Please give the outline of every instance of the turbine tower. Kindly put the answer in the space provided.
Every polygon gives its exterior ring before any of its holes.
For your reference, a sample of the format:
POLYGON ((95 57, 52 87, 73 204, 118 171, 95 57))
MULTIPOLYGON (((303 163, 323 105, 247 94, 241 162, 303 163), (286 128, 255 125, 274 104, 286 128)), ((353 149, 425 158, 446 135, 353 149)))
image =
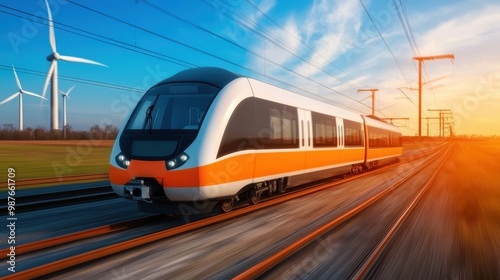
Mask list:
POLYGON ((8 102, 18 96, 19 96, 19 131, 23 131, 23 109, 22 100, 23 94, 29 95, 44 99, 46 100, 47 99, 37 94, 27 91, 23 90, 19 79, 15 70, 14 66, 12 66, 14 74, 19 91, 15 93, 0 103, 0 105, 1 105, 8 102))
POLYGON ((49 28, 49 38, 52 52, 46 59, 51 62, 47 77, 45 82, 42 96, 45 97, 45 96, 49 81, 51 78, 51 130, 59 130, 58 113, 58 72, 57 61, 60 60, 72 62, 76 62, 92 64, 108 67, 101 63, 87 59, 77 57, 67 56, 60 55, 57 51, 52 17, 49 5, 47 0, 45 0, 46 5, 48 14, 49 28))
POLYGON ((66 130, 67 121, 66 112, 66 98, 69 98, 70 100, 69 96, 70 92, 76 87, 74 86, 73 86, 66 92, 60 91, 61 94, 63 99, 63 127, 64 133, 66 130))

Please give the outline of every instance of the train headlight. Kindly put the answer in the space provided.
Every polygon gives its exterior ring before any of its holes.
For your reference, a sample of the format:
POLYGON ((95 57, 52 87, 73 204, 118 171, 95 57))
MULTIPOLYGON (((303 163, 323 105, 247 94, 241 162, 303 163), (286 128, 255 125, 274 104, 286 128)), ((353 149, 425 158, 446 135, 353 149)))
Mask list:
POLYGON ((173 159, 166 162, 167 170, 170 170, 175 169, 183 165, 189 158, 189 157, 186 153, 182 153, 173 159))
POLYGON ((182 162, 186 162, 188 160, 188 156, 186 154, 182 154, 179 156, 179 160, 182 162))
POLYGON ((125 169, 130 165, 130 160, 129 160, 121 153, 117 155, 115 159, 116 163, 121 167, 125 169))
POLYGON ((175 160, 170 160, 169 162, 168 160, 167 166, 170 168, 174 168, 176 164, 175 160))

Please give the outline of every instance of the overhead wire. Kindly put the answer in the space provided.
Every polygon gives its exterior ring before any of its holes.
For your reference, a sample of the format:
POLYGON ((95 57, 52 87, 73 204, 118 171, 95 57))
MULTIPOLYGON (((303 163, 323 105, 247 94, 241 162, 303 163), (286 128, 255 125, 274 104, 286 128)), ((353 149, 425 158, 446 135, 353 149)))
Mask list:
MULTIPOLYGON (((355 102, 359 103, 357 100, 315 80, 309 78, 297 72, 292 69, 274 62, 255 52, 235 42, 225 38, 203 27, 193 23, 169 12, 162 8, 145 0, 141 2, 155 9, 184 23, 208 33, 231 44, 241 48, 250 53, 288 71, 300 76, 313 82, 329 90, 342 95, 347 98, 355 102)), ((204 54, 215 58, 253 73, 263 75, 265 74, 256 70, 221 57, 193 47, 167 37, 158 33, 135 25, 101 12, 94 9, 70 0, 67 1, 80 7, 114 20, 146 32, 153 35, 178 43, 185 47, 198 51, 204 54)), ((288 82, 272 77, 267 77, 272 80, 286 85, 293 88, 306 92, 311 95, 323 98, 322 96, 318 96, 317 94, 291 84, 288 82)), ((368 107, 367 105, 360 103, 362 105, 368 107)))
MULTIPOLYGON (((57 21, 52 21, 55 23, 54 28, 80 36, 119 47, 134 51, 138 53, 155 57, 147 53, 150 52, 156 54, 162 55, 162 54, 136 46, 114 39, 91 32, 80 29, 57 21), (135 50, 136 48, 140 50, 135 50)), ((246 70, 250 72, 262 75, 262 73, 250 68, 221 57, 191 46, 160 34, 132 24, 83 5, 68 0, 68 2, 89 10, 96 13, 111 19, 148 33, 179 44, 183 46, 228 63, 235 66, 246 70)), ((0 10, 0 12, 28 20, 32 20, 35 18, 46 20, 45 18, 32 14, 0 4, 1 7, 13 10, 24 15, 18 15, 8 12, 0 10), (26 16, 28 15, 32 18, 26 16)), ((315 96, 315 93, 305 90, 285 81, 272 77, 268 77, 272 80, 288 86, 305 92, 315 96)), ((198 66, 182 60, 173 58, 175 60, 164 60, 189 68, 196 67, 198 66)), ((48 26, 48 22, 43 24, 48 26)), ((163 59, 161 57, 157 57, 155 58, 163 59)))
MULTIPOLYGON (((421 55, 417 42, 416 42, 413 30, 408 18, 407 10, 402 0, 393 0, 393 3, 397 12, 399 18, 404 31, 411 49, 413 53, 414 57, 420 57, 421 55)), ((430 82, 426 74, 425 69, 422 69, 423 80, 429 82, 430 82)), ((436 97, 434 90, 431 87, 430 90, 434 98, 438 102, 438 107, 442 107, 439 105, 439 101, 436 97)), ((414 66, 416 71, 418 72, 418 66, 416 61, 413 61, 414 66)), ((425 99, 422 98, 424 107, 428 108, 428 105, 425 99)), ((426 64, 422 63, 422 67, 426 64)), ((414 94, 418 97, 416 93, 414 94)))
MULTIPOLYGON (((63 75, 58 74, 58 78, 64 80, 74 82, 107 88, 124 91, 139 93, 144 92, 144 90, 137 88, 120 85, 117 84, 98 81, 87 79, 79 78, 71 76, 63 75)), ((16 71, 20 73, 24 73, 37 76, 46 77, 46 72, 25 68, 20 67, 16 67, 16 71)), ((0 64, 0 70, 11 72, 12 70, 12 66, 0 64)))
MULTIPOLYGON (((279 28, 284 32, 288 33, 288 34, 296 39, 300 39, 295 36, 295 35, 284 28, 276 21, 265 13, 249 0, 246 1, 256 10, 279 28)), ((305 43, 301 41, 302 45, 306 46, 307 49, 323 57, 323 56, 315 51, 312 47, 305 43)), ((408 78, 409 75, 403 67, 403 73, 402 71, 403 76, 409 85, 411 84, 411 83, 408 78)), ((394 106, 395 106, 394 103, 393 105, 389 105, 384 107, 380 109, 375 109, 380 113, 387 116, 380 111, 394 106)), ((401 91, 404 96, 415 106, 416 106, 412 99, 407 96, 403 91, 401 91)), ((345 74, 350 76, 350 75, 335 65, 332 65, 335 67, 345 74)), ((368 88, 370 87, 365 84, 361 83, 361 82, 354 78, 355 80, 361 84, 363 84, 363 87, 368 88)), ((384 102, 380 102, 379 98, 375 101, 385 106, 384 102)), ((367 98, 360 100, 358 101, 360 102, 366 99, 367 98)), ((395 63, 398 63, 397 59, 395 63)), ((395 59, 394 54, 393 57, 395 59)), ((416 127, 416 123, 414 123, 415 125, 416 127)), ((370 96, 366 97, 369 98, 370 96)))
POLYGON ((373 18, 368 10, 362 1, 363 0, 359 0, 359 1, 367 15, 370 20, 374 26, 376 30, 383 42, 386 47, 390 53, 395 63, 398 67, 401 73, 405 80, 409 80, 407 78, 412 79, 397 59, 392 50, 389 46, 387 42, 380 31, 373 18))
MULTIPOLYGON (((247 0, 250 6, 251 6, 281 30, 289 35, 306 47, 306 49, 322 58, 326 60, 326 58, 320 53, 316 51, 313 47, 306 43, 300 38, 283 27, 275 20, 253 3, 249 0, 247 0)), ((332 66, 361 85, 366 88, 370 86, 368 86, 342 69, 333 63, 332 66)), ((324 68, 320 66, 318 62, 311 58, 307 59, 307 61, 319 69, 324 68)), ((360 87, 353 86, 351 82, 348 81, 346 82, 356 89, 360 87)), ((302 55, 306 54, 305 50, 302 55)), ((325 69, 326 72, 329 69, 325 69)), ((336 77, 340 80, 342 79, 336 77)), ((263 27, 259 27, 263 29, 263 27)))
MULTIPOLYGON (((189 68, 198 66, 189 62, 175 58, 143 48, 137 46, 137 44, 132 45, 118 40, 80 29, 64 24, 60 22, 56 22, 58 29, 95 40, 142 54, 151 56, 155 58, 161 59, 189 68), (64 27, 66 28, 59 27, 59 25, 64 27)), ((232 62, 219 56, 216 56, 207 52, 170 38, 158 33, 154 32, 101 12, 69 0, 68 2, 81 7, 92 10, 99 14, 132 27, 136 29, 181 45, 183 46, 229 63, 233 65, 247 70, 253 73, 262 74, 262 73, 241 65, 232 62)), ((292 72, 304 78, 312 81, 319 85, 323 86, 327 89, 340 94, 349 99, 364 106, 370 107, 332 88, 317 81, 315 81, 290 69, 276 64, 284 69, 292 72)), ((44 18, 22 11, 8 7, 4 5, 0 5, 1 7, 13 10, 21 14, 16 14, 0 10, 0 12, 8 14, 29 20, 34 20, 34 17, 45 20, 44 18)), ((59 76, 65 79, 73 79, 73 81, 86 82, 86 83, 120 89, 120 85, 115 85, 103 83, 71 77, 59 76)), ((300 88, 285 81, 272 77, 268 77, 272 80, 314 95, 318 95, 301 88, 300 88)), ((33 74, 41 75, 45 76, 45 73, 39 72, 41 73, 30 72, 33 74)), ((123 87, 122 90, 132 90, 129 88, 123 87)), ((31 71, 28 69, 19 69, 22 71, 31 71)), ((231 41, 222 37, 226 42, 231 42, 231 41)), ((184 21, 187 24, 193 24, 188 21, 184 21)), ((177 19, 183 21, 181 17, 177 19)))
POLYGON ((381 39, 391 55, 395 63, 398 67, 404 79, 411 85, 409 81, 411 79, 409 75, 397 59, 392 50, 383 36, 379 29, 370 13, 364 4, 362 0, 359 0, 360 3, 376 30, 381 39))
MULTIPOLYGON (((229 10, 224 11, 230 13, 234 16, 231 19, 248 29, 250 31, 279 47, 289 52, 294 55, 301 60, 306 62, 311 63, 309 60, 302 55, 298 54, 289 46, 279 38, 265 29, 260 32, 256 30, 252 27, 253 23, 250 23, 246 18, 239 15, 229 10)), ((268 62, 314 83, 323 87, 328 90, 340 95, 348 99, 365 107, 370 108, 370 106, 360 102, 352 97, 318 81, 313 79, 290 68, 283 65, 278 64, 271 60, 266 57, 262 57, 262 55, 256 54, 261 58, 268 62)), ((321 71, 326 74, 335 78, 340 81, 334 74, 327 72, 319 66, 315 66, 321 71)), ((325 98, 324 96, 301 89, 317 97, 331 101, 334 101, 329 98, 325 98)), ((215 10, 215 7, 209 2, 205 0, 201 0, 209 7, 215 10)), ((358 109, 355 109, 344 104, 345 107, 358 112, 362 112, 358 109)), ((273 78, 266 75, 265 76, 269 78, 273 78)))
MULTIPOLYGON (((151 57, 165 61, 182 66, 188 68, 196 67, 197 65, 184 61, 178 59, 170 56, 147 49, 105 36, 104 36, 91 32, 75 27, 56 21, 52 21, 57 24, 53 28, 60 30, 83 37, 87 38, 120 48, 128 50, 151 57)), ((0 10, 0 13, 6 14, 23 19, 30 20, 39 19, 46 20, 46 18, 41 17, 35 14, 32 14, 16 9, 0 4, 0 7, 5 8, 19 13, 23 15, 21 15, 10 12, 0 10)), ((48 26, 48 22, 44 21, 41 24, 48 26)))
MULTIPOLYGON (((277 22, 262 11, 255 5, 248 0, 246 1, 255 9, 265 17, 272 22, 282 30, 292 36, 296 39, 300 39, 294 36, 296 35, 292 33, 291 33, 287 30, 279 25, 277 22)), ((314 61, 313 61, 306 59, 308 58, 298 57, 301 58, 305 61, 310 63, 314 66, 314 61)), ((308 48, 308 49, 314 52, 315 52, 313 48, 306 44, 302 42, 300 43, 304 45, 308 48)), ((248 25, 243 22, 240 21, 236 21, 238 22, 246 27, 250 29, 248 25)), ((324 71, 325 71, 322 67, 315 65, 319 70, 324 71)), ((346 72, 336 66, 335 67, 337 68, 345 74, 348 75, 346 72)), ((379 110, 376 110, 381 114, 385 115, 384 113, 379 110)), ((265 38, 271 41, 274 39, 267 37, 265 38)), ((380 104, 385 105, 384 103, 379 100, 378 101, 380 104)), ((393 105, 389 106, 385 106, 384 108, 392 107, 393 105)), ((404 72, 403 76, 406 80, 406 76, 404 72)), ((239 18, 243 20, 244 22, 244 20, 243 16, 239 18)), ((356 100, 356 102, 361 103, 361 101, 356 100)), ((368 107, 370 106, 364 104, 362 104, 368 107)), ((260 27, 264 30, 265 32, 265 28, 260 27)), ((257 24, 254 26, 259 27, 257 24)), ((365 85, 364 85, 364 87, 369 87, 365 85)), ((406 72, 404 69, 402 71, 406 72)), ((298 56, 297 54, 294 55, 298 56)), ((398 64, 397 60, 396 61, 398 64)))

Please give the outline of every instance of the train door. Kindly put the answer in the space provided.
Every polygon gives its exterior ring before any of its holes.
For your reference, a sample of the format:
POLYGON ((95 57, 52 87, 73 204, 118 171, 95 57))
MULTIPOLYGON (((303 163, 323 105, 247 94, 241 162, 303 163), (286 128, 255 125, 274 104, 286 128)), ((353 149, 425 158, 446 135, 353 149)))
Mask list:
POLYGON ((337 136, 338 134, 337 140, 338 138, 337 146, 340 148, 344 148, 344 127, 343 119, 341 118, 336 118, 337 128, 337 136))
POLYGON ((361 115, 363 122, 363 133, 365 150, 364 153, 364 157, 363 166, 366 166, 367 160, 367 154, 369 147, 369 142, 368 131, 365 116, 361 115))
POLYGON ((312 149, 313 141, 312 136, 313 138, 312 131, 312 120, 310 111, 305 110, 301 109, 298 109, 299 123, 299 132, 300 144, 299 144, 301 149, 312 149))

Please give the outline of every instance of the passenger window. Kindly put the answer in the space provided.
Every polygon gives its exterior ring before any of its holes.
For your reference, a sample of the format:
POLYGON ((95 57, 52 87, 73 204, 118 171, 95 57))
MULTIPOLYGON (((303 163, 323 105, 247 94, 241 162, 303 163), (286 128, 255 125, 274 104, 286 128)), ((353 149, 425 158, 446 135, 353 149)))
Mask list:
POLYGON ((234 111, 224 132, 218 154, 218 157, 231 153, 244 150, 261 149, 271 149, 294 148, 298 147, 298 117, 296 108, 277 103, 256 98, 248 98, 240 103, 234 111))
POLYGON ((335 134, 336 130, 335 128, 336 126, 335 117, 323 114, 312 112, 313 134, 313 147, 337 147, 337 135, 335 134))

